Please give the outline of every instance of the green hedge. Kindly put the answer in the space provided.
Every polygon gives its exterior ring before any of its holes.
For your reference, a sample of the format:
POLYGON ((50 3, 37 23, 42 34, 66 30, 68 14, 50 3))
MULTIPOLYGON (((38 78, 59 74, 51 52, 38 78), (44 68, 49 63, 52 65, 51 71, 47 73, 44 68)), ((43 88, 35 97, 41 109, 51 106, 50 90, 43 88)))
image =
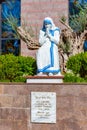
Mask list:
POLYGON ((64 82, 87 82, 87 52, 78 54, 75 55, 70 57, 68 60, 66 65, 67 69, 68 70, 73 73, 66 73, 64 78, 64 82))
POLYGON ((64 76, 64 82, 74 83, 87 82, 87 80, 85 80, 85 79, 75 75, 71 73, 66 73, 64 76))
POLYGON ((75 74, 79 74, 81 78, 82 76, 84 79, 87 75, 87 52, 85 53, 81 53, 74 56, 71 56, 68 61, 66 67, 67 65, 67 69, 72 70, 73 73, 75 74))
POLYGON ((31 57, 15 56, 12 54, 9 54, 5 55, 0 55, 0 81, 6 82, 4 81, 11 82, 25 82, 26 78, 25 80, 25 76, 29 75, 33 75, 36 74, 36 61, 35 59, 31 57))

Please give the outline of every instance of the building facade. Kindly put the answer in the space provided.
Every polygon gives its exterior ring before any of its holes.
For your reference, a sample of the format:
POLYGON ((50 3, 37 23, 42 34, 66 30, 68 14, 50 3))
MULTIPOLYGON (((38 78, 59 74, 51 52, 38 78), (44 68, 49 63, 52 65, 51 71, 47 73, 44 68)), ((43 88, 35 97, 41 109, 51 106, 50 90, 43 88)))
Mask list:
POLYGON ((62 30, 64 27, 60 22, 61 17, 66 17, 67 23, 68 21, 69 12, 71 12, 73 8, 72 9, 72 5, 76 4, 77 1, 80 3, 84 3, 87 1, 85 0, 50 0, 2 0, 0 4, 0 40, 0 54, 5 54, 12 53, 15 55, 32 56, 36 57, 35 56, 36 50, 29 50, 24 42, 19 39, 14 35, 15 33, 12 29, 10 25, 8 24, 7 19, 7 18, 14 17, 17 19, 12 22, 15 23, 16 21, 17 26, 21 26, 24 25, 28 28, 32 27, 30 28, 33 30, 33 34, 38 41, 38 37, 39 31, 40 30, 42 26, 42 22, 45 17, 51 17, 56 25, 57 26, 62 30))
POLYGON ((2 0, 2 2, 0 4, 0 54, 3 54, 1 55, 6 54, 12 53, 17 56, 18 56, 20 52, 20 38, 19 40, 16 36, 15 37, 16 33, 13 29, 13 27, 12 24, 16 24, 18 26, 22 25, 21 24, 21 1, 19 0, 2 0), (12 21, 12 23, 11 25, 10 21, 12 21))
MULTIPOLYGON (((65 16, 67 19, 68 21, 68 15, 69 9, 68 4, 69 6, 68 1, 69 0, 26 0, 28 1, 24 0, 21 0, 21 23, 25 21, 26 21, 28 26, 31 26, 34 30, 35 35, 38 40, 39 29, 40 30, 42 26, 42 22, 44 18, 49 16, 50 17, 55 21, 53 22, 57 25, 56 26, 60 27, 61 30, 63 27, 63 26, 59 21, 59 19, 63 16, 65 16)), ((35 50, 31 51, 33 50, 28 50, 25 43, 22 42, 21 45, 21 54, 24 55, 33 55, 35 58, 35 54, 36 50, 34 51, 35 50)))

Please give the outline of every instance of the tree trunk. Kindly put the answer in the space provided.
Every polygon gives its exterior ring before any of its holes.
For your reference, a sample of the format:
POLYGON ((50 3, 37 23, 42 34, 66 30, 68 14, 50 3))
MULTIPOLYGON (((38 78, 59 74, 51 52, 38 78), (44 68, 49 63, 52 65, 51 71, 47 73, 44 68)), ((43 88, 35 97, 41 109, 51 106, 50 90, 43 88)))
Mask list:
MULTIPOLYGON (((80 34, 78 35, 77 33, 73 32, 73 31, 70 26, 65 23, 63 21, 62 24, 64 24, 67 28, 63 30, 62 29, 60 40, 59 47, 58 45, 59 50, 60 64, 61 71, 65 72, 67 71, 66 64, 69 57, 76 54, 80 53, 84 51, 83 48, 83 44, 85 39, 85 35, 87 35, 87 30, 86 30, 80 34)), ((27 45, 28 49, 33 50, 38 49, 39 47, 38 41, 37 41, 33 38, 31 37, 29 33, 20 26, 20 27, 17 28, 17 31, 20 37, 27 45)))

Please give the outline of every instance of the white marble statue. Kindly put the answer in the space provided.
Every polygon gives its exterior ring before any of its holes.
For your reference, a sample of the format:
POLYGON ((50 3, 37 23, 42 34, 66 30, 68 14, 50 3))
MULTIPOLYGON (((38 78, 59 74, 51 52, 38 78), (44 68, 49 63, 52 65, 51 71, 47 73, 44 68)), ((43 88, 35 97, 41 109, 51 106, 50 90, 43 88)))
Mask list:
POLYGON ((36 55, 37 67, 37 75, 41 76, 42 74, 42 76, 45 75, 53 76, 54 75, 59 75, 59 76, 61 75, 59 61, 58 46, 57 46, 59 42, 60 38, 60 29, 57 27, 55 25, 52 19, 48 17, 46 17, 43 22, 43 26, 41 30, 40 29, 39 40, 40 48, 38 50, 36 55))

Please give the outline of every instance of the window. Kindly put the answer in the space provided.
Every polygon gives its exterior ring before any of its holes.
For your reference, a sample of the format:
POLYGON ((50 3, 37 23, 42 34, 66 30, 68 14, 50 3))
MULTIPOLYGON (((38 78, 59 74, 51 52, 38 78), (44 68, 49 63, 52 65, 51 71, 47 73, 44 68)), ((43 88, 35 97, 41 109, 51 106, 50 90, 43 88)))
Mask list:
POLYGON ((77 14, 78 14, 79 10, 78 6, 80 3, 81 6, 85 5, 85 2, 87 5, 87 0, 69 0, 69 13, 70 15, 77 14))
POLYGON ((1 21, 0 28, 1 32, 0 30, 0 49, 1 47, 0 52, 0 54, 7 54, 12 53, 17 56, 20 54, 20 41, 16 36, 16 34, 12 27, 9 23, 8 21, 9 19, 12 20, 12 18, 16 19, 12 21, 15 22, 16 20, 17 26, 20 26, 20 15, 21 11, 20 6, 21 8, 20 2, 21 4, 20 0, 5 0, 5 1, 1 3, 1 10, 0 8, 1 12, 1 17, 0 15, 1 20, 0 21, 1 21))

